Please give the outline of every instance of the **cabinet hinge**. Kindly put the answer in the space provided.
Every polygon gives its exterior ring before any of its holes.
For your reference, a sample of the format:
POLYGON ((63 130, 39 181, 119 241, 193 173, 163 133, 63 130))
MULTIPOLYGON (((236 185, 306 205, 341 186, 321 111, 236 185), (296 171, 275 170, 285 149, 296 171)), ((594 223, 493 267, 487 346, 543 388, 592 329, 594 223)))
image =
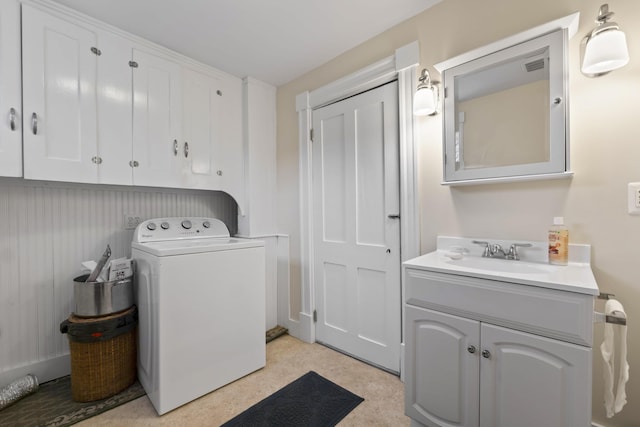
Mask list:
POLYGON ((309 132, 309 137, 311 141, 312 143, 314 139, 314 131, 312 127, 309 132))
POLYGON ((129 61, 129 66, 132 68, 138 68, 138 63, 134 61, 129 61))
POLYGON ((101 54, 101 50, 96 47, 91 47, 91 52, 97 56, 100 56, 101 54))
POLYGON ((317 321, 317 312, 315 309, 313 312, 313 322, 316 323, 317 321))

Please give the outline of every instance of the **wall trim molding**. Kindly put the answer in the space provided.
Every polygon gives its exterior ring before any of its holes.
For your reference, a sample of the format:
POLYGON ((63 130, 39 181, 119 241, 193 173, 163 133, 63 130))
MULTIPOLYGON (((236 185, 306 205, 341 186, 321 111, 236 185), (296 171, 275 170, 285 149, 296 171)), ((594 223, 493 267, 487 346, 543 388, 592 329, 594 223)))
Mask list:
POLYGON ((312 165, 310 132, 312 124, 312 110, 398 79, 400 162, 401 262, 419 255, 419 202, 417 180, 418 175, 416 145, 414 139, 416 125, 412 111, 413 95, 417 86, 416 70, 419 62, 419 43, 415 41, 396 50, 395 54, 374 63, 358 71, 315 90, 299 93, 296 98, 296 109, 298 116, 300 207, 301 293, 300 331, 294 336, 308 342, 315 342, 315 328, 312 314, 315 309, 313 271, 313 239, 312 226, 313 222, 312 201, 312 165))

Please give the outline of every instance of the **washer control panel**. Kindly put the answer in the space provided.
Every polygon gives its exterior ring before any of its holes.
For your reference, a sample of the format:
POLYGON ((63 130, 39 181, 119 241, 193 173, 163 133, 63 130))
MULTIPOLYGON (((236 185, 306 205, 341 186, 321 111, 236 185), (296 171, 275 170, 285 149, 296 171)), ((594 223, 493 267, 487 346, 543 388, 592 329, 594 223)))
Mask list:
POLYGON ((159 241, 187 239, 208 238, 230 238, 229 230, 221 220, 214 218, 188 217, 171 217, 169 218, 161 218, 146 220, 139 224, 134 232, 133 241, 141 243, 159 241))

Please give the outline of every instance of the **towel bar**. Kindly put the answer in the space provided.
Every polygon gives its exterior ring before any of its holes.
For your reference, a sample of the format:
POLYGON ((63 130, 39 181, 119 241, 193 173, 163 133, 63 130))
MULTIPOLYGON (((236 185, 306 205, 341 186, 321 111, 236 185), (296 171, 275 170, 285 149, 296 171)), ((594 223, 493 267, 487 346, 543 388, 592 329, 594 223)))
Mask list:
MULTIPOLYGON (((594 320, 597 322, 604 322, 619 325, 626 326, 627 322, 626 323, 626 318, 609 315, 605 315, 604 313, 594 312, 595 316, 594 320)), ((606 300, 612 299, 615 295, 611 293, 600 292, 600 293, 596 298, 606 300)))

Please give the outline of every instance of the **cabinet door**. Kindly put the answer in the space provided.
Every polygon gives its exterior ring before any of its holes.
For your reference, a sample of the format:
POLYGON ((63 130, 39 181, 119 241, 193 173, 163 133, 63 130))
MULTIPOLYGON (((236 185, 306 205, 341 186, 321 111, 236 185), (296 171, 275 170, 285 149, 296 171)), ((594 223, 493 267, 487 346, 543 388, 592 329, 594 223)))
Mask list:
POLYGON ((132 43, 123 37, 104 31, 98 31, 98 41, 100 52, 98 59, 97 90, 98 120, 98 155, 101 161, 98 166, 98 182, 104 184, 131 185, 133 169, 130 164, 132 157, 132 73, 129 63, 132 58, 132 43))
POLYGON ((221 189, 231 195, 237 203, 240 210, 244 209, 245 199, 244 160, 242 117, 242 80, 231 76, 220 77, 220 94, 215 105, 215 115, 220 125, 217 130, 218 140, 217 150, 218 154, 215 164, 216 173, 220 172, 221 189))
POLYGON ((179 156, 183 158, 185 163, 183 170, 183 186, 204 189, 221 189, 221 179, 214 168, 214 162, 219 162, 217 146, 222 143, 219 139, 218 130, 221 125, 220 121, 225 120, 225 116, 217 116, 217 106, 220 90, 219 80, 212 76, 201 73, 185 67, 183 73, 184 107, 183 112, 184 139, 181 143, 179 156))
POLYGON ((480 324, 476 321, 411 306, 406 306, 406 353, 405 367, 407 374, 405 380, 405 414, 426 426, 463 426, 474 427, 478 425, 479 400, 479 348, 480 324))
POLYGON ((181 68, 179 64, 158 54, 133 48, 133 60, 137 65, 133 70, 133 161, 136 166, 133 173, 134 185, 169 187, 180 187, 180 168, 183 164, 179 156, 182 137, 181 132, 182 96, 181 83, 181 68))
POLYGON ((591 348, 576 345, 482 323, 481 332, 482 350, 491 354, 483 354, 481 365, 481 390, 480 394, 481 408, 481 427, 537 427, 541 426, 558 427, 582 427, 590 425, 591 413, 591 348))
POLYGON ((97 37, 94 32, 23 4, 22 9, 23 94, 24 178, 82 182, 96 182, 98 169, 92 160, 96 155, 96 108, 95 85, 97 56, 90 49, 96 46, 97 37))
POLYGON ((22 125, 20 120, 22 111, 21 89, 20 46, 20 12, 18 0, 0 0, 0 176, 22 176, 22 125))

